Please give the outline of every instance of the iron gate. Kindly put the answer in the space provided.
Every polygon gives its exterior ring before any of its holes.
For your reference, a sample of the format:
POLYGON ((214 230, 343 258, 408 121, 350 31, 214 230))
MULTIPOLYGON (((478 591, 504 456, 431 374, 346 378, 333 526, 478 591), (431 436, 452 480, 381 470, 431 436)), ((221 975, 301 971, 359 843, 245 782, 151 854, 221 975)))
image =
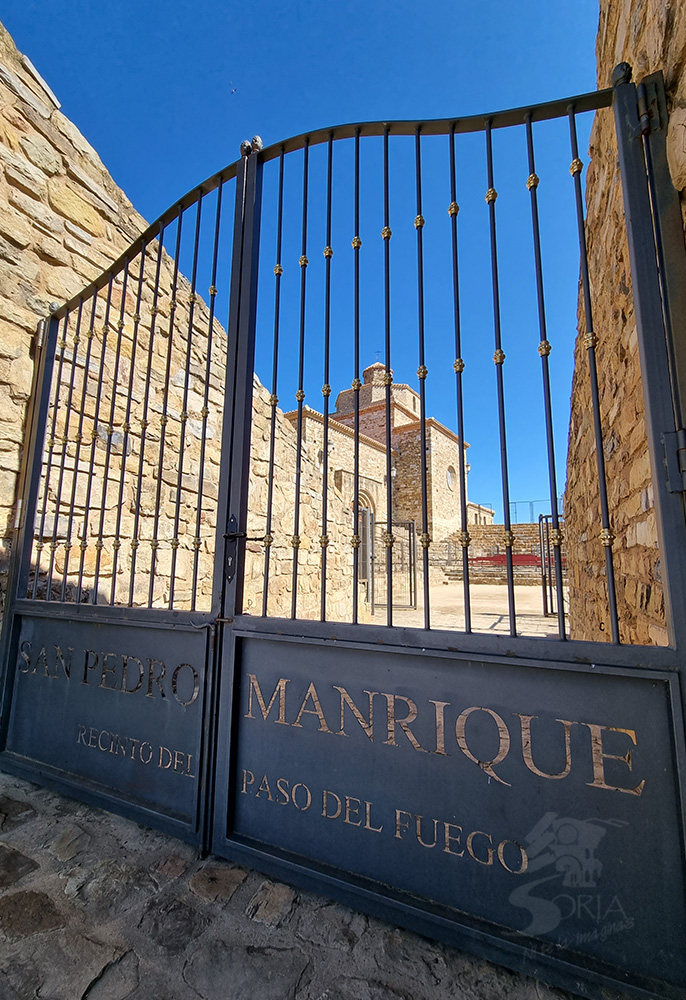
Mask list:
MULTIPOLYGON (((557 586, 555 561, 553 554, 552 533, 553 529, 551 516, 541 514, 539 518, 539 544, 541 575, 542 601, 544 616, 557 616, 556 596, 559 592, 557 586)), ((563 587, 566 574, 566 560, 563 553, 561 559, 561 567, 563 575, 563 587)), ((564 520, 560 517, 560 523, 564 520)))
MULTIPOLYGON (((394 540, 392 550, 392 604, 394 608, 417 608, 416 540, 416 526, 413 520, 406 522, 394 522, 393 527, 394 540)), ((372 538, 372 570, 371 611, 373 615, 377 607, 386 607, 388 600, 387 566, 383 556, 385 545, 385 533, 384 526, 375 526, 372 538)))
POLYGON ((642 996, 686 997, 683 790, 684 515, 678 449, 683 362, 673 323, 684 263, 677 199, 664 171, 665 94, 655 76, 636 89, 621 68, 613 90, 488 116, 429 122, 368 123, 321 130, 264 149, 244 142, 238 163, 206 182, 166 213, 104 275, 47 320, 39 348, 3 645, 2 766, 195 841, 210 850, 592 997, 609 984, 642 996), (617 125, 669 645, 622 645, 614 579, 612 536, 577 132, 578 117, 613 105, 617 125), (586 376, 589 380, 609 634, 588 642, 569 638, 563 597, 555 442, 535 133, 560 119, 570 131, 573 213, 579 236, 586 376), (558 632, 556 639, 526 637, 514 587, 503 344, 516 353, 500 275, 494 142, 513 133, 524 141, 533 267, 533 350, 542 375, 542 423, 550 486, 558 632), (476 168, 467 154, 485 140, 486 209, 481 207, 492 304, 497 452, 502 481, 507 585, 502 594, 505 636, 478 629, 477 590, 470 584, 466 441, 470 361, 478 368, 484 339, 468 337, 458 250, 458 211, 476 168), (393 593, 395 524, 413 503, 420 514, 419 617, 398 623, 389 600, 384 627, 370 624, 360 563, 362 507, 384 525, 386 578, 393 593), (440 564, 442 524, 459 531, 464 579, 440 618, 434 572, 440 564), (429 414, 429 363, 454 377, 454 430, 429 414), (392 337, 393 294, 411 265, 415 279, 413 340, 392 337), (434 197, 443 197, 442 288, 428 292, 434 197), (432 303, 440 292, 451 304, 455 342, 447 348, 432 303), (376 327, 383 330, 384 361, 364 367, 376 327), (417 388, 393 378, 412 353, 417 364, 417 388), (222 211, 222 198, 235 177, 233 220, 222 211), (325 245, 318 266, 308 258, 315 231, 325 245), (331 406, 332 384, 344 371, 352 378, 331 406), (321 378, 322 413, 304 404, 321 378), (276 258, 265 263, 259 241, 273 240, 276 258), (411 208, 391 216, 392 190, 411 208), (368 187, 361 156, 378 183, 368 187))

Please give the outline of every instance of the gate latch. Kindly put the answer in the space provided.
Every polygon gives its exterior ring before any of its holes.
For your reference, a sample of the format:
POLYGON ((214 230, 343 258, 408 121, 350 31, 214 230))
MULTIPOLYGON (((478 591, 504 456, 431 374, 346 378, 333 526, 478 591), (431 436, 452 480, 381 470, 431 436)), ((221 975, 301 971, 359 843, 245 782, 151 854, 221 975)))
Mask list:
POLYGON ((228 583, 232 582, 235 576, 236 566, 236 550, 238 538, 245 538, 247 533, 238 531, 238 523, 235 515, 232 515, 228 521, 227 530, 224 536, 227 542, 225 552, 225 576, 228 583))
POLYGON ((686 492, 686 430, 681 429, 675 432, 666 432, 662 434, 662 440, 664 452, 664 459, 667 476, 667 485, 670 493, 681 493, 686 492))
POLYGON ((262 537, 248 537, 246 531, 238 531, 238 522, 236 516, 232 515, 229 520, 227 526, 227 530, 222 537, 227 540, 225 560, 225 576, 228 583, 232 582, 235 576, 236 568, 236 558, 237 540, 242 539, 249 541, 262 541, 262 537))

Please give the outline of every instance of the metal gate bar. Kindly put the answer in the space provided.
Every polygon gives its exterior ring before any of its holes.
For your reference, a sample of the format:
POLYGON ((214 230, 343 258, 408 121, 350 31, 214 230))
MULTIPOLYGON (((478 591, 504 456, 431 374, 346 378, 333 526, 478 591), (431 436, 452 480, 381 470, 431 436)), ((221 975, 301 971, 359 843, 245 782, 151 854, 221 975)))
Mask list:
MULTIPOLYGON (((455 334, 455 360, 453 364, 456 381, 457 432, 460 443, 465 440, 464 417, 463 375, 465 367, 462 352, 458 257, 458 240, 457 221, 459 206, 456 200, 457 196, 455 150, 455 128, 451 127, 449 141, 450 203, 448 209, 451 225, 452 269, 453 299, 455 334)), ((471 540, 468 530, 467 503, 467 481, 465 451, 460 447, 458 464, 460 491, 460 533, 459 537, 462 554, 464 617, 464 629, 466 633, 471 632, 471 599, 469 581, 469 544, 471 540)))
POLYGON ((581 183, 581 172, 583 165, 579 157, 576 124, 576 109, 574 104, 569 105, 569 114, 572 163, 570 168, 574 181, 579 236, 581 281, 583 294, 585 331, 584 340, 589 361, 589 373, 594 424, 596 461, 598 470, 598 481, 602 529, 601 539, 605 549, 605 563, 612 641, 616 644, 620 641, 612 549, 614 537, 611 527, 608 500, 598 384, 596 353, 597 338, 593 330, 592 306, 584 221, 583 197, 581 183))
MULTIPOLYGON (((527 182, 531 198, 532 226, 533 232, 537 298, 539 322, 540 342, 537 350, 541 357, 548 464, 552 526, 553 534, 549 537, 553 544, 557 598, 558 631, 560 639, 564 640, 566 636, 562 582, 562 563, 561 552, 562 538, 560 527, 554 441, 552 402, 550 379, 549 357, 552 347, 548 339, 543 282, 541 245, 537 191, 539 180, 535 168, 533 133, 531 115, 526 117, 526 128, 529 175, 527 182)), ((544 615, 546 613, 544 599, 544 615)))

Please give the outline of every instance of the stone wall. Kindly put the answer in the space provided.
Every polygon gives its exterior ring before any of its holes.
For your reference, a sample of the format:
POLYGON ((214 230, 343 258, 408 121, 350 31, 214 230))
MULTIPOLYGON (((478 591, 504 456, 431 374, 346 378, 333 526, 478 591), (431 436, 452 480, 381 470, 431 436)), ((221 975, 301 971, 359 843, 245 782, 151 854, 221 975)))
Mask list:
MULTIPOLYGON (((598 111, 591 135, 587 182, 587 235, 594 327, 599 339, 597 351, 610 509, 615 540, 613 545, 621 638, 624 642, 664 644, 667 640, 652 487, 648 456, 622 198, 612 110, 598 111)), ((686 120, 686 7, 677 0, 601 0, 597 43, 598 87, 610 86, 613 68, 622 60, 632 65, 635 80, 660 69, 664 72, 672 123, 668 139, 671 175, 685 205, 683 188, 686 184, 686 146, 677 141, 686 120)), ((565 503, 566 532, 569 548, 570 623, 572 637, 600 640, 608 639, 604 554, 600 538, 598 489, 586 351, 579 338, 576 348, 569 440, 569 461, 565 503)), ((580 309, 579 331, 586 329, 580 309)))
POLYGON ((55 97, 0 24, 0 600, 4 601, 7 565, 17 479, 33 368, 32 345, 38 320, 46 316, 50 303, 64 301, 116 259, 145 227, 144 221, 109 175, 95 151, 61 111, 55 97))
MULTIPOLYGON (((350 429, 334 420, 329 420, 326 546, 327 554, 326 590, 328 618, 339 621, 352 620, 354 456, 354 435, 350 429)), ((320 616, 322 582, 321 558, 322 548, 324 423, 322 414, 303 407, 301 479, 299 498, 297 617, 313 619, 320 616)), ((297 410, 283 414, 277 407, 274 412, 276 422, 272 522, 273 542, 270 547, 267 613, 272 616, 290 617, 292 604, 295 509, 295 480, 297 437, 297 410)), ((247 534, 258 539, 266 535, 269 480, 269 444, 271 428, 271 408, 267 391, 255 380, 247 534)), ((372 439, 362 436, 359 443, 360 465, 364 472, 360 477, 360 501, 384 524, 386 518, 385 449, 372 439)), ((261 614, 264 589, 265 548, 262 542, 248 542, 245 584, 245 611, 261 614)), ((366 620, 368 613, 364 588, 359 588, 358 621, 366 620)))
POLYGON ((193 300, 188 280, 176 274, 173 261, 155 241, 146 248, 145 265, 137 257, 92 304, 92 297, 61 321, 55 357, 31 563, 30 594, 64 600, 207 609, 210 605, 218 494, 221 424, 223 419, 226 336, 199 295, 193 300))
MULTIPOLYGON (((470 565, 470 582, 477 583, 507 584, 506 563, 498 561, 506 555, 504 524, 470 524, 469 529, 471 540, 469 549, 470 565)), ((540 546, 540 531, 538 523, 514 523, 512 527, 514 542, 512 549, 515 558, 514 581, 516 585, 541 585, 540 546), (519 561, 516 557, 526 557, 519 561)), ((458 532, 454 532, 438 545, 433 556, 435 565, 440 566, 447 579, 462 580, 462 551, 458 532)), ((563 542, 562 552, 563 568, 567 557, 567 545, 563 542)))

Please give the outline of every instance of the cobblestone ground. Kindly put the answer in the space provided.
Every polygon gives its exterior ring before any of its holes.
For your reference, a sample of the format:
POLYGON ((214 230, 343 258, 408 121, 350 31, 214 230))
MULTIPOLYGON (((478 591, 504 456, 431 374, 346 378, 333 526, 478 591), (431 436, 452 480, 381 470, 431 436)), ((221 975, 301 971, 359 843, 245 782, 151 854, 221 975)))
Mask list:
MULTIPOLYGON (((571 995, 362 915, 313 894, 297 892, 257 873, 214 859, 200 859, 195 850, 171 838, 0 773, 0 1000, 299 1000, 535 1000, 571 1000, 571 995)), ((621 995, 607 992, 606 1000, 622 1000, 621 995)))

